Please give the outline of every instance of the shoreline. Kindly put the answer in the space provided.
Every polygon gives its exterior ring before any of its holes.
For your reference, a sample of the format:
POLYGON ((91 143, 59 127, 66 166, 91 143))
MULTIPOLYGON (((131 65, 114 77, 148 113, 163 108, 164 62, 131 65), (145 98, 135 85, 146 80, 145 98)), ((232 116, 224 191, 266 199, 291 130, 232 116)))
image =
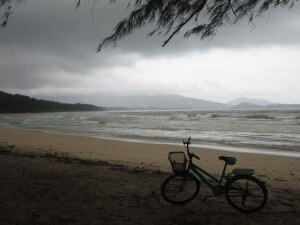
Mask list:
MULTIPOLYGON (((12 151, 23 151, 40 154, 61 155, 65 157, 76 158, 87 160, 95 160, 106 161, 113 164, 120 164, 132 167, 137 167, 171 172, 171 167, 168 158, 169 151, 185 151, 185 147, 181 144, 175 145, 171 145, 167 143, 162 144, 127 142, 115 140, 95 138, 91 137, 49 133, 45 132, 33 131, 8 128, 0 128, 0 146, 13 146, 12 151)), ((212 170, 215 174, 219 174, 223 166, 223 162, 217 158, 221 155, 236 157, 238 160, 238 163, 230 168, 241 167, 257 168, 258 172, 262 172, 268 169, 272 170, 274 165, 289 164, 292 162, 296 169, 300 169, 300 157, 293 157, 270 155, 236 152, 232 152, 221 150, 212 150, 208 148, 201 148, 191 145, 190 150, 202 159, 194 162, 201 164, 206 169, 212 170)))
MULTIPOLYGON (((265 155, 278 156, 289 157, 293 157, 300 158, 300 152, 291 150, 285 150, 273 149, 269 150, 262 148, 258 148, 244 147, 230 146, 214 145, 198 144, 192 143, 192 147, 203 149, 208 149, 214 151, 232 152, 243 153, 258 154, 265 155)), ((99 139, 103 139, 119 141, 131 143, 153 144, 158 145, 168 145, 179 146, 183 146, 182 142, 181 144, 175 142, 150 140, 140 139, 131 139, 121 138, 107 137, 87 136, 83 135, 81 136, 87 137, 91 137, 99 139)), ((56 133, 59 134, 63 134, 61 133, 56 133)))
MULTIPOLYGON (((293 157, 300 158, 300 151, 294 150, 286 150, 278 149, 274 148, 274 149, 259 148, 244 146, 233 146, 213 145, 193 143, 193 138, 192 141, 192 147, 196 148, 212 150, 213 151, 217 151, 233 153, 245 153, 256 154, 276 156, 283 157, 293 157)), ((151 140, 145 139, 116 137, 102 136, 91 136, 82 134, 68 133, 59 132, 46 130, 41 130, 8 126, 10 127, 0 127, 0 129, 13 129, 23 131, 42 132, 40 133, 53 134, 71 136, 80 137, 93 138, 101 140, 106 140, 119 141, 129 143, 137 143, 146 144, 161 145, 180 146, 184 147, 181 141, 179 142, 173 142, 169 140, 165 141, 151 140)))

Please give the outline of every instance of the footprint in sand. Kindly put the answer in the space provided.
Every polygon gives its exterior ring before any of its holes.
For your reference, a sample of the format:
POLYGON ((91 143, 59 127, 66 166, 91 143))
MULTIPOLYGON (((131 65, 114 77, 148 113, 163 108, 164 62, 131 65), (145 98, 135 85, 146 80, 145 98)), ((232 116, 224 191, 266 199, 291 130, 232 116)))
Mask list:
POLYGON ((283 182, 288 181, 282 178, 274 178, 275 181, 279 181, 283 182))
POLYGON ((293 206, 296 204, 288 202, 287 202, 280 200, 276 200, 281 204, 287 206, 293 206))
POLYGON ((287 193, 291 193, 289 192, 291 191, 285 188, 282 189, 282 190, 287 193))
POLYGON ((266 175, 257 175, 260 177, 269 177, 266 175))

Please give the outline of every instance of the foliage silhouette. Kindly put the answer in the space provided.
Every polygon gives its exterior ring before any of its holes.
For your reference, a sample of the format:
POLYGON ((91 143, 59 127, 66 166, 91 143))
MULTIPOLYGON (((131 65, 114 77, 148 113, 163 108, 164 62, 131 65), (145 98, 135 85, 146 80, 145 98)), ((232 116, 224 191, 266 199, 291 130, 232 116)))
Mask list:
POLYGON ((52 101, 40 100, 17 94, 13 95, 2 91, 0 91, 0 113, 23 113, 46 112, 60 112, 83 111, 101 111, 105 108, 87 104, 73 104, 61 103, 52 101))
MULTIPOLYGON (((105 46, 110 45, 114 45, 121 39, 129 35, 136 30, 150 23, 154 23, 156 28, 148 36, 157 35, 162 35, 166 36, 166 40, 164 41, 162 46, 167 45, 175 35, 176 35, 184 28, 188 28, 184 32, 183 36, 187 38, 193 35, 198 36, 202 39, 207 38, 212 38, 217 32, 220 27, 234 24, 246 17, 252 25, 255 18, 261 15, 269 9, 279 7, 287 7, 292 8, 297 0, 128 0, 128 5, 126 9, 128 10, 128 16, 116 25, 112 34, 104 39, 97 47, 98 53, 105 46)), ((0 7, 3 11, 1 26, 5 27, 12 12, 12 6, 19 2, 25 2, 28 0, 0 0, 0 7)), ((79 8, 81 4, 82 0, 77 0, 75 8, 79 8)), ((90 0, 94 5, 98 0, 90 0)), ((117 0, 106 0, 113 3, 117 0)))

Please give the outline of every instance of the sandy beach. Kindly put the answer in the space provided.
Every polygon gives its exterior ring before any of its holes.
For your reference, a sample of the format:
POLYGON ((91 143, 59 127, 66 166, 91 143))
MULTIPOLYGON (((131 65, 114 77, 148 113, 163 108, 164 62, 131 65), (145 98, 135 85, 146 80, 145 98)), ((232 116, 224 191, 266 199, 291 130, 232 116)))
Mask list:
POLYGON ((184 150, 183 146, 164 145, 126 142, 78 136, 54 134, 34 131, 0 128, 0 224, 171 224, 300 224, 300 158, 284 157, 243 153, 234 153, 223 151, 217 151, 192 147, 190 150, 202 158, 195 163, 217 176, 222 170, 224 163, 218 159, 218 155, 233 156, 238 159, 237 164, 228 168, 228 172, 235 168, 255 168, 256 176, 265 181, 270 191, 269 200, 265 208, 260 212, 248 215, 242 214, 231 208, 224 198, 212 198, 203 203, 203 197, 210 194, 208 188, 202 185, 199 195, 190 203, 183 206, 175 206, 165 202, 160 193, 161 184, 171 171, 167 156, 169 151, 179 151, 184 150))

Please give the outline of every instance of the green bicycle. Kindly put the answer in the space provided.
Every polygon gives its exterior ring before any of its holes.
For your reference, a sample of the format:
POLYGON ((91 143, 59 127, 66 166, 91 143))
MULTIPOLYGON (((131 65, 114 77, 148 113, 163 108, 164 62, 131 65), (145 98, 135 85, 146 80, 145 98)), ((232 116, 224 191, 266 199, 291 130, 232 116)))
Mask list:
POLYGON ((220 180, 207 172, 203 169, 193 164, 192 159, 195 158, 199 160, 199 157, 189 151, 189 146, 191 143, 191 137, 187 141, 183 140, 183 144, 186 145, 187 151, 187 155, 183 152, 169 152, 169 158, 174 174, 167 178, 162 185, 161 192, 164 199, 173 204, 184 204, 194 199, 200 190, 201 181, 207 185, 212 191, 213 195, 204 197, 203 202, 209 197, 218 196, 225 196, 229 204, 234 208, 244 213, 251 213, 262 209, 266 205, 268 197, 268 191, 264 182, 253 176, 255 172, 253 169, 235 169, 230 173, 225 176, 225 172, 227 165, 234 165, 237 160, 233 157, 220 156, 219 159, 225 161, 225 165, 220 180), (213 182, 207 180, 205 176, 211 178, 213 182), (226 181, 223 186, 222 181, 225 179, 226 181))

